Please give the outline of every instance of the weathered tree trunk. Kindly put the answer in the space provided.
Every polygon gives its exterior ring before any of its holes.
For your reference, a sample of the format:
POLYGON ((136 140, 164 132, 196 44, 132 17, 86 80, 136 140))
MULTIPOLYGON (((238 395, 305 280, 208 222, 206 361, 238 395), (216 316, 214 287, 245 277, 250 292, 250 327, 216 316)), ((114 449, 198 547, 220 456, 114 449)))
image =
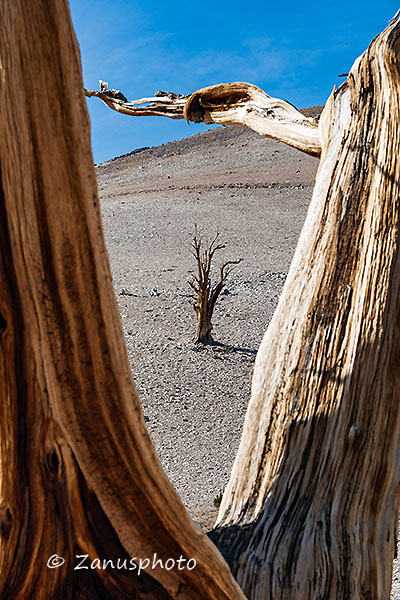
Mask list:
POLYGON ((249 599, 389 599, 400 476, 400 285, 399 185, 400 161, 400 21, 390 24, 353 66, 346 82, 332 93, 320 119, 322 153, 313 197, 286 283, 276 311, 258 353, 253 376, 252 391, 240 447, 222 503, 213 540, 223 552, 249 599))
MULTIPOLYGON (((318 126, 249 84, 223 84, 194 92, 182 109, 182 116, 194 121, 245 124, 265 135, 277 138, 314 155, 322 154, 311 205, 279 305, 260 348, 254 370, 251 401, 248 408, 241 444, 227 489, 224 494, 213 540, 222 550, 249 599, 389 599, 400 474, 400 370, 400 249, 399 245, 400 99, 400 20, 394 20, 355 63, 345 83, 331 94, 318 126)), ((164 114, 175 118, 183 102, 164 94, 149 100, 146 109, 133 106, 128 114, 164 114)))
POLYGON ((195 341, 203 343, 209 343, 213 341, 211 333, 212 329, 212 324, 207 306, 202 305, 196 313, 196 324, 195 341))
POLYGON ((79 53, 66 0, 1 0, 0 9, 0 271, 0 594, 1 600, 98 599, 244 599, 220 553, 190 520, 181 502, 163 472, 148 435, 131 376, 104 243, 90 143, 89 123, 82 88, 79 53), (77 555, 123 562, 127 558, 154 558, 155 552, 158 559, 196 559, 197 567, 188 569, 185 562, 169 570, 159 566, 140 576, 126 568, 74 570, 77 555), (63 567, 47 568, 47 560, 56 554, 66 559, 63 567))

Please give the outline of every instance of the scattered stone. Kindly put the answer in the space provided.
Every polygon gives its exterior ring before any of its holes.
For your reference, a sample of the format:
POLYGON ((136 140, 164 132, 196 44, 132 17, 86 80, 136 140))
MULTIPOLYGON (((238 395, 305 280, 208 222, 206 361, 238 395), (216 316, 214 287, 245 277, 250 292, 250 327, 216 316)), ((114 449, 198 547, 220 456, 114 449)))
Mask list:
POLYGON ((121 296, 137 296, 127 288, 122 288, 119 294, 121 296))

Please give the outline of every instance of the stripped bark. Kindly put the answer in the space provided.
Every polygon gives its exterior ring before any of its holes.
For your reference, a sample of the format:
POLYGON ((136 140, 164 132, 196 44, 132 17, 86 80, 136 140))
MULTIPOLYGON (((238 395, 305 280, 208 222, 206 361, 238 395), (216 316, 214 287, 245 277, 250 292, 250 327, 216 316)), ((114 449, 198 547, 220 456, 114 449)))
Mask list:
POLYGON ((183 95, 161 91, 156 92, 153 97, 145 98, 128 102, 125 96, 120 91, 108 88, 108 83, 100 80, 100 91, 94 91, 84 90, 86 97, 98 97, 110 108, 120 113, 132 116, 165 116, 175 119, 184 119, 183 111, 188 97, 183 95))
POLYGON ((211 537, 222 550, 249 599, 389 599, 400 476, 400 376, 400 238, 399 233, 400 111, 400 25, 398 19, 379 35, 352 68, 346 82, 332 94, 320 119, 322 153, 313 197, 279 304, 257 356, 253 377, 252 392, 239 451, 219 510, 218 528, 211 537))
POLYGON ((244 597, 217 549, 192 522, 161 467, 149 437, 131 375, 104 242, 90 142, 90 129, 82 88, 79 53, 66 0, 3 0, 0 4, 0 71, 3 84, 0 89, 0 463, 0 597, 5 600, 94 599, 240 599, 244 597), (77 555, 89 554, 89 559, 153 558, 154 553, 165 562, 166 558, 195 558, 198 564, 194 570, 156 568, 139 577, 136 571, 104 569, 74 570, 77 555), (64 557, 66 563, 60 568, 46 568, 48 558, 55 554, 64 557))
POLYGON ((304 116, 292 105, 284 100, 273 98, 256 86, 248 83, 238 82, 205 87, 189 96, 159 91, 152 98, 143 98, 132 102, 124 101, 125 96, 116 90, 109 90, 101 80, 101 92, 84 90, 87 97, 97 96, 111 109, 132 116, 165 116, 176 119, 186 119, 190 121, 229 125, 240 124, 245 125, 264 136, 282 141, 313 156, 319 156, 321 151, 318 123, 314 118, 304 116))

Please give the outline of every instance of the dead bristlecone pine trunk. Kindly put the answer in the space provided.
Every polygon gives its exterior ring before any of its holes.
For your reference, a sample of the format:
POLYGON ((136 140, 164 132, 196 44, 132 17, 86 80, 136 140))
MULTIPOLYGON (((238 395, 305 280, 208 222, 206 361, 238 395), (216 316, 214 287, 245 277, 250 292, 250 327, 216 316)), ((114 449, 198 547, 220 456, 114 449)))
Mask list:
POLYGON ((332 93, 318 123, 252 85, 240 82, 207 87, 187 97, 163 92, 132 105, 117 91, 85 92, 101 98, 111 108, 130 115, 164 115, 209 123, 242 123, 267 136, 274 137, 321 159, 312 201, 280 302, 258 352, 241 443, 222 501, 213 540, 229 563, 230 569, 213 543, 193 524, 162 469, 150 439, 131 375, 105 247, 90 142, 90 129, 82 88, 79 53, 66 0, 2 0, 0 7, 0 285, 0 598, 6 600, 120 600, 367 600, 389 600, 400 477, 400 181, 400 21, 396 17, 354 64, 345 83, 332 93), (148 568, 145 573, 116 568, 76 570, 76 555, 87 555, 89 561, 143 559, 195 559, 196 568, 148 568))
POLYGON ((215 306, 219 296, 234 265, 238 264, 243 260, 227 261, 220 266, 218 282, 213 286, 211 280, 211 273, 212 259, 217 251, 226 248, 225 244, 218 243, 219 233, 217 233, 215 237, 210 243, 206 242, 203 250, 202 247, 202 239, 196 228, 192 244, 192 253, 196 260, 197 268, 197 275, 188 281, 189 284, 195 292, 194 301, 192 305, 196 313, 196 331, 194 341, 207 344, 213 343, 213 339, 211 334, 212 328, 212 318, 215 306))
POLYGON ((252 391, 241 442, 228 485, 224 493, 215 530, 211 537, 225 556, 246 595, 253 600, 274 599, 389 600, 400 481, 400 144, 400 27, 398 19, 371 43, 370 47, 354 64, 345 83, 331 93, 319 122, 321 155, 314 193, 280 301, 258 353, 253 374, 252 391))

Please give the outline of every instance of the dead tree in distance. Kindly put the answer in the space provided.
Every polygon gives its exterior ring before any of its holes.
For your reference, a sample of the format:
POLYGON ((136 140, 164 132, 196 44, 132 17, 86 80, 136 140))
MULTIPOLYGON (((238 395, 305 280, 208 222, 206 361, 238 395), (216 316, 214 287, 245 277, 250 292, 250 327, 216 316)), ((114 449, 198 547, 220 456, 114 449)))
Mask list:
POLYGON ((223 249, 227 246, 222 243, 218 243, 219 232, 210 243, 206 241, 204 250, 202 252, 202 240, 196 226, 192 244, 192 254, 196 260, 197 268, 197 275, 188 280, 189 284, 195 292, 194 302, 191 303, 196 313, 196 325, 195 342, 208 343, 212 343, 213 339, 211 335, 212 327, 212 318, 214 309, 219 296, 225 285, 226 279, 232 271, 235 265, 239 264, 243 258, 227 261, 220 266, 219 273, 219 281, 214 285, 212 285, 210 272, 213 258, 215 253, 219 250, 223 249))

